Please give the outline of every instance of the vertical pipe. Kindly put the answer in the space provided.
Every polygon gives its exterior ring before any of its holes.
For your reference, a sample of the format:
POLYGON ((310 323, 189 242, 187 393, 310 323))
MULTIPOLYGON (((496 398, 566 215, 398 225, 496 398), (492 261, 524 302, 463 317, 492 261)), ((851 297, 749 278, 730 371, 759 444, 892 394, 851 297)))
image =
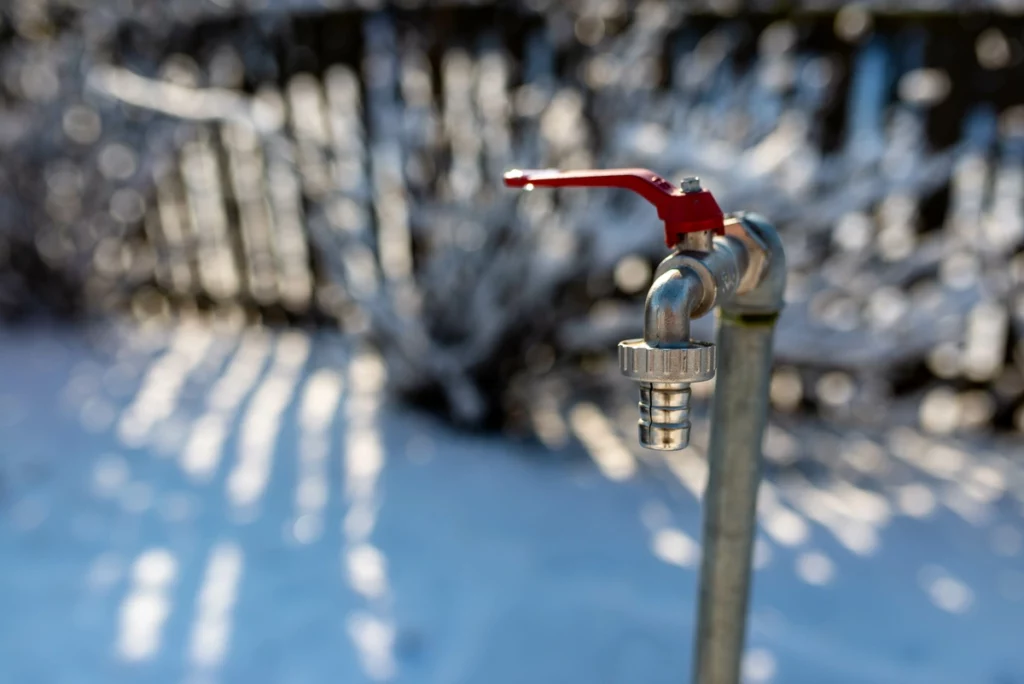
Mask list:
POLYGON ((750 581, 752 550, 756 525, 756 498, 761 472, 761 444, 767 416, 773 330, 777 314, 736 314, 722 311, 718 336, 719 369, 714 397, 709 454, 709 477, 704 504, 703 549, 693 680, 695 684, 735 684, 739 683, 750 581))

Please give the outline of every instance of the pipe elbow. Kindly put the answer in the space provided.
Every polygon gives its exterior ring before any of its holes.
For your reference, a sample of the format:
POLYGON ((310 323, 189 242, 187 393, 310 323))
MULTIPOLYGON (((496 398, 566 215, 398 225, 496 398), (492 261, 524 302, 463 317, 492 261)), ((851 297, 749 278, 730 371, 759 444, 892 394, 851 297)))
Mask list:
POLYGON ((684 267, 670 270, 659 276, 652 285, 645 300, 644 321, 644 339, 650 346, 657 347, 682 346, 689 342, 691 314, 703 299, 703 283, 699 275, 692 268, 684 267))
POLYGON ((757 285, 748 291, 736 295, 722 305, 725 312, 741 315, 769 315, 779 313, 783 308, 786 283, 786 263, 783 245, 776 229, 763 217, 755 213, 745 213, 739 216, 748 235, 756 241, 759 249, 763 252, 765 261, 763 273, 757 285))

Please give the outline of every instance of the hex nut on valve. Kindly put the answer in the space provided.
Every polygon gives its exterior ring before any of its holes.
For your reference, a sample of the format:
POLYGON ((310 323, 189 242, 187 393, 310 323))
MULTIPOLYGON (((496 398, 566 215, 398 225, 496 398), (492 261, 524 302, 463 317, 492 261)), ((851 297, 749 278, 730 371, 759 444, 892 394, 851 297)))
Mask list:
POLYGON ((666 347, 652 347, 640 338, 619 343, 620 369, 622 373, 640 384, 638 435, 642 446, 656 450, 679 450, 688 447, 690 430, 689 411, 690 383, 710 380, 714 376, 716 368, 715 345, 707 343, 692 341, 680 346, 666 347))

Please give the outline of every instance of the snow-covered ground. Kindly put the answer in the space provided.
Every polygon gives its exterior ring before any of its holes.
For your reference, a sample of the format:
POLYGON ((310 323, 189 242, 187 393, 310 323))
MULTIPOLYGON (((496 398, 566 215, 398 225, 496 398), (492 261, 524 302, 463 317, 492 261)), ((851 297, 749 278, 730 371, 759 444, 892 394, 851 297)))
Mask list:
MULTIPOLYGON (((585 403, 569 410, 566 430, 586 436, 555 455, 534 443, 460 432, 383 399, 381 362, 333 334, 245 330, 186 324, 169 331, 123 328, 6 331, 0 341, 0 682, 489 682, 687 682, 699 548, 700 453, 695 448, 662 465, 643 462, 622 422, 585 403)), ((839 481, 772 480, 764 488, 746 676, 749 682, 901 683, 1024 682, 1024 574, 1019 469, 1008 459, 933 447, 913 465, 867 443, 836 456, 864 467, 892 462, 914 477, 873 490, 839 481)))

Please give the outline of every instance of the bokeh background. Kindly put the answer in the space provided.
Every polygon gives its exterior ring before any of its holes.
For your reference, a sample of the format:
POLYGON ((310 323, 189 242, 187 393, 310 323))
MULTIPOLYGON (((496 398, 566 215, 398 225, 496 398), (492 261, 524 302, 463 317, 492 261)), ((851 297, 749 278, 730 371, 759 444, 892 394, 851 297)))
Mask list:
MULTIPOLYGON (((685 681, 690 670, 709 383, 697 385, 692 448, 663 456, 636 446, 634 387, 616 373, 615 343, 638 334, 652 270, 665 253, 653 209, 629 193, 593 190, 511 192, 500 185, 507 168, 646 166, 672 179, 698 174, 725 210, 759 210, 781 229, 791 270, 777 344, 745 677, 746 682, 1024 682, 1024 159, 1024 4, 1014 0, 841 2, 601 0, 440 3, 324 0, 8 0, 0 10, 0 343, 0 680, 23 682, 446 682, 685 681)), ((713 339, 711 316, 694 324, 698 338, 713 339)))

